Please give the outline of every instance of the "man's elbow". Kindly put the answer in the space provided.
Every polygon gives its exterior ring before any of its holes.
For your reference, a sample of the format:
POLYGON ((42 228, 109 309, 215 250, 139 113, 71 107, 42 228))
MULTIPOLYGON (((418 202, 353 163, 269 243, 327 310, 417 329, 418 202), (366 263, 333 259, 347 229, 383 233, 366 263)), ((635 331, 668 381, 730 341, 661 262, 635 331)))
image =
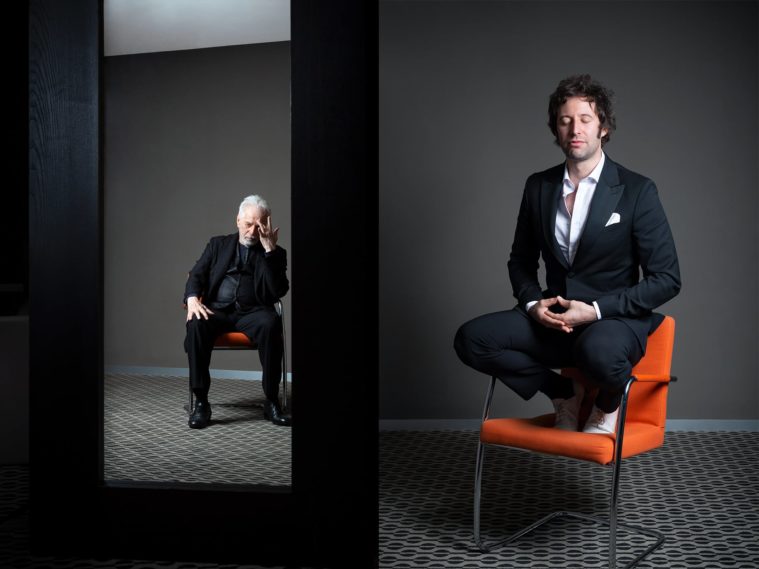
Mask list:
POLYGON ((279 298, 283 298, 289 291, 289 282, 285 282, 278 287, 277 292, 277 297, 279 298))
POLYGON ((672 275, 669 281, 667 288, 667 300, 671 300, 679 294, 681 289, 681 280, 679 275, 672 275))
POLYGON ((674 291, 673 297, 680 293, 681 287, 681 281, 678 279, 674 285, 673 289, 674 291))

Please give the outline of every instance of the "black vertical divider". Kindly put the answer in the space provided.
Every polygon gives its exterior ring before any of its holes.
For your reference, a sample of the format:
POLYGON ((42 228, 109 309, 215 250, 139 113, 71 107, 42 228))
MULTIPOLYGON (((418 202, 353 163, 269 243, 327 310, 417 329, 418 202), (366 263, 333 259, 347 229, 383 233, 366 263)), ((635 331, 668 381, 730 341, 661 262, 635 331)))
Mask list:
POLYGON ((293 326, 293 370, 299 382, 294 391, 293 414, 310 427, 294 431, 295 489, 300 508, 309 512, 307 532, 314 547, 350 566, 350 560, 369 559, 376 555, 378 520, 377 428, 378 380, 378 156, 377 152, 378 6, 373 2, 292 0, 292 138, 293 142, 292 203, 293 314, 298 317, 293 326))
MULTIPOLYGON (((6 135, 3 139, 0 170, 4 177, 3 192, 3 222, 0 226, 0 243, 4 244, 2 262, 0 266, 0 316, 12 316, 25 313, 28 301, 28 195, 26 182, 28 167, 28 112, 26 83, 28 54, 27 37, 25 33, 4 33, 0 39, 1 67, 4 71, 6 112, 6 135)), ((4 19, 21 32, 28 27, 28 7, 26 2, 16 0, 5 5, 4 19)))
POLYGON ((377 5, 347 0, 323 3, 312 0, 292 0, 292 240, 293 474, 292 492, 271 492, 237 486, 110 486, 102 481, 103 385, 103 204, 107 196, 103 192, 102 0, 30 0, 29 7, 29 189, 31 546, 34 554, 305 565, 329 567, 371 567, 377 564, 377 148, 377 5))
POLYGON ((29 6, 29 234, 30 321, 30 446, 32 515, 31 526, 33 546, 37 549, 52 548, 62 552, 76 546, 74 531, 93 532, 94 516, 84 516, 78 530, 61 518, 62 514, 72 517, 79 512, 94 512, 97 501, 102 404, 102 237, 100 143, 100 12, 98 0, 67 2, 32 0, 29 6))

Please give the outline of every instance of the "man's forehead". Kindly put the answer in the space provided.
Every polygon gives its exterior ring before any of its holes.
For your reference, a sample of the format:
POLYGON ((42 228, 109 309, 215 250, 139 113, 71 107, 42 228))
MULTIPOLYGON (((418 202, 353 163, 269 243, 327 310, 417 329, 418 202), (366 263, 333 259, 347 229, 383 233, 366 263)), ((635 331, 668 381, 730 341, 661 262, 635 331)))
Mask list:
POLYGON ((579 104, 580 107, 584 107, 590 110, 595 116, 596 112, 596 108, 595 101, 587 97, 577 96, 572 97, 568 97, 561 106, 560 110, 565 108, 568 104, 575 103, 579 104))
POLYGON ((264 210, 258 206, 253 205, 249 205, 244 207, 242 213, 239 217, 247 219, 254 218, 260 218, 265 216, 265 210, 264 210))

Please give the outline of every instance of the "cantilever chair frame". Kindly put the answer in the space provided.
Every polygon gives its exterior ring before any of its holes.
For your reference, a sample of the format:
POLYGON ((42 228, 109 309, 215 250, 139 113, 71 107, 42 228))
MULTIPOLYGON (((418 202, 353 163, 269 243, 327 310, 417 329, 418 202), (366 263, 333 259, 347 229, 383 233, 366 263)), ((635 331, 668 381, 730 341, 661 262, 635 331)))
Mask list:
MULTIPOLYGON (((282 403, 281 407, 284 413, 287 411, 288 394, 287 377, 288 373, 287 366, 287 347, 285 323, 284 306, 280 298, 274 305, 276 311, 281 320, 282 328, 283 347, 282 362, 282 403)), ((247 344, 241 344, 215 345, 213 350, 257 350, 249 340, 247 344)), ((194 407, 194 394, 191 386, 189 389, 189 399, 188 414, 191 414, 194 407)), ((217 340, 224 337, 225 334, 243 334, 238 332, 229 332, 219 336, 217 340)))
MULTIPOLYGON (((628 398, 631 386, 638 378, 632 375, 626 384, 619 410, 616 436, 614 446, 614 458, 612 464, 612 486, 608 520, 599 517, 568 511, 557 511, 547 515, 531 525, 516 532, 502 540, 490 545, 485 545, 481 537, 480 513, 481 487, 485 447, 489 443, 478 442, 476 465, 474 499, 474 538, 478 549, 484 553, 490 552, 494 548, 511 543, 555 518, 562 517, 569 517, 609 526, 609 540, 608 565, 610 569, 616 569, 616 544, 617 530, 622 529, 634 534, 645 535, 656 538, 656 542, 652 544, 621 569, 630 569, 665 542, 665 534, 649 529, 618 523, 617 518, 617 511, 620 475, 628 398)), ((482 421, 484 423, 489 417, 490 408, 497 378, 493 375, 486 395, 482 421)), ((667 381, 672 382, 678 379, 670 375, 667 381)), ((518 448, 527 452, 536 452, 518 448)), ((506 445, 491 445, 502 447, 506 445)))

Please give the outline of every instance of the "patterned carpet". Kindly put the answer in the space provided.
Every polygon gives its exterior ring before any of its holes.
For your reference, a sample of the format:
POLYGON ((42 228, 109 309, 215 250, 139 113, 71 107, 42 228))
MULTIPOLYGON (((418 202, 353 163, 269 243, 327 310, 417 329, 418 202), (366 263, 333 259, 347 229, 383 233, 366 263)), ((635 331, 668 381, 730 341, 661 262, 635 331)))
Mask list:
MULTIPOLYGON (((477 550, 472 539, 472 498, 477 432, 434 432, 382 432, 380 442, 380 568, 413 568, 586 569, 606 567, 607 536, 592 524, 558 519, 509 546, 484 555, 477 550)), ((651 569, 759 569, 759 433, 668 432, 664 448, 623 461, 619 510, 620 522, 664 531, 668 540, 637 567, 651 569)), ((486 454, 483 481, 483 538, 490 544, 558 509, 592 514, 607 514, 611 471, 598 465, 492 447, 486 454)), ((618 547, 618 563, 627 562, 651 542, 620 533, 618 547)))
POLYGON ((246 484, 276 486, 289 486, 291 482, 291 428, 274 425, 263 418, 263 395, 260 381, 213 379, 209 396, 212 409, 212 424, 201 430, 189 429, 187 424, 188 380, 182 377, 123 374, 108 374, 105 379, 105 398, 104 468, 106 480, 246 484))
MULTIPOLYGON (((475 549, 471 534, 473 465, 477 436, 475 432, 448 431, 444 432, 383 432, 380 437, 380 569, 411 568, 591 569, 605 567, 605 538, 591 526, 570 522, 557 521, 509 547, 484 555, 475 549)), ((759 433, 669 432, 664 448, 625 461, 622 472, 620 510, 621 521, 664 531, 669 539, 638 566, 644 569, 759 569, 759 433)), ((587 513, 606 513, 609 473, 604 467, 505 449, 490 449, 486 458, 483 492, 483 530, 486 541, 493 541, 555 509, 564 508, 587 513)), ((28 466, 0 466, 0 567, 11 569, 46 567, 54 569, 257 569, 259 566, 115 559, 105 560, 31 557, 28 553, 28 466)), ((620 561, 628 560, 642 545, 621 534, 619 546, 620 561)))

